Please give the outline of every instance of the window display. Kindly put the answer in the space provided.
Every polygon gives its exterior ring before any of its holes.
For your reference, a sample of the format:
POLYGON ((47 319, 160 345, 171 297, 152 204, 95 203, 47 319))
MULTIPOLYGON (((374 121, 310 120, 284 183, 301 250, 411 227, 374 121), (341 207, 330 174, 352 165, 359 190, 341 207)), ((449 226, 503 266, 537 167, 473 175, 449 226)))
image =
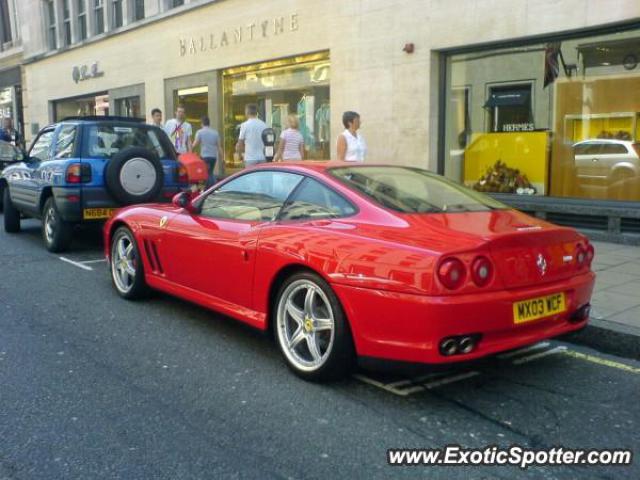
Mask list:
POLYGON ((328 53, 320 53, 266 62, 260 64, 228 69, 223 72, 224 120, 224 136, 225 160, 228 167, 237 169, 243 165, 241 158, 234 158, 234 149, 238 136, 241 123, 245 120, 244 111, 246 105, 251 103, 258 105, 258 115, 269 127, 273 128, 279 140, 282 131, 287 128, 286 120, 289 114, 295 114, 298 118, 300 132, 304 138, 306 159, 328 159, 330 155, 330 66, 328 53))
POLYGON ((102 116, 109 115, 109 95, 105 93, 103 94, 97 94, 89 96, 70 99, 60 100, 54 102, 54 122, 59 121, 67 117, 80 116, 102 116))
POLYGON ((611 34, 453 55, 447 57, 446 76, 445 147, 444 172, 449 178, 481 191, 488 192, 611 200, 640 201, 640 69, 635 58, 640 58, 640 30, 630 30, 611 34))

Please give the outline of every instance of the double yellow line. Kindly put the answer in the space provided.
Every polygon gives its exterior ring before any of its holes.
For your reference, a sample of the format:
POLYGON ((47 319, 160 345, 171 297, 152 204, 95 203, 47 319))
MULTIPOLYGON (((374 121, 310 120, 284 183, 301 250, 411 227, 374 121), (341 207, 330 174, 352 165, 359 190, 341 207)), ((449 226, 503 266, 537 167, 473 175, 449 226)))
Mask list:
POLYGON ((607 359, 571 350, 566 350, 561 353, 569 356, 587 361, 598 364, 618 369, 629 373, 640 374, 640 368, 632 367, 632 366, 621 363, 607 359))

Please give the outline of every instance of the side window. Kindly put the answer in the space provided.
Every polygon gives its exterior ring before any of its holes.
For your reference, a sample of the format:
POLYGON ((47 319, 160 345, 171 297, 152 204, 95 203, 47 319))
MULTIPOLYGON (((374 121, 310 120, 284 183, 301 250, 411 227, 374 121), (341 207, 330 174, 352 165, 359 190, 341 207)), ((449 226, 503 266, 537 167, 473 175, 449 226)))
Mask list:
POLYGON ((73 155, 75 145, 76 131, 76 127, 73 125, 65 125, 59 131, 55 147, 54 156, 56 159, 69 158, 73 155))
POLYGON ((300 175, 287 172, 262 171, 245 174, 227 183, 209 194, 202 202, 201 215, 213 218, 230 219, 250 221, 271 221, 276 218, 285 201, 303 177, 300 175))
POLYGON ((49 159, 49 154, 53 136, 55 130, 47 130, 39 135, 32 146, 29 155, 33 160, 42 162, 49 159))
POLYGON ((624 154, 628 153, 626 146, 624 144, 612 143, 606 143, 605 145, 604 143, 602 150, 602 154, 624 154))
POLYGON ((344 217, 356 213, 356 208, 341 196, 319 182, 308 177, 288 203, 282 213, 280 218, 284 220, 317 219, 344 217))

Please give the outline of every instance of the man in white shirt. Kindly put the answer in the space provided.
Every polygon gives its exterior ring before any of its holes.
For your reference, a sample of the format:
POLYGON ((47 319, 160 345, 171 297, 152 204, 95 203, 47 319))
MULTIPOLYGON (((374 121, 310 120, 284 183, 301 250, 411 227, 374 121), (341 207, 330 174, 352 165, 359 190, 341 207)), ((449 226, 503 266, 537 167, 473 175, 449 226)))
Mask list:
POLYGON ((265 123, 257 117, 257 106, 254 104, 248 104, 245 109, 247 120, 241 124, 240 132, 238 141, 236 145, 236 152, 240 154, 244 153, 244 162, 246 167, 252 166, 266 161, 264 151, 264 144, 262 138, 262 133, 268 127, 265 123))
POLYGON ((183 106, 179 105, 176 110, 176 118, 168 120, 164 128, 166 132, 173 144, 175 149, 178 154, 186 153, 192 151, 192 145, 191 141, 192 133, 192 127, 186 120, 185 110, 183 106))

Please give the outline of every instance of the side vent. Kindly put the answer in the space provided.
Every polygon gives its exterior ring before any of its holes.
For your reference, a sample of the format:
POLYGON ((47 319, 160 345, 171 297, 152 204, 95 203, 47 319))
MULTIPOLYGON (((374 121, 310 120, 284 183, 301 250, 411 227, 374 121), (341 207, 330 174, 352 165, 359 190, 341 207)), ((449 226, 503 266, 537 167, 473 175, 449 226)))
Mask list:
POLYGON ((156 274, 164 274, 162 266, 160 262, 155 243, 151 240, 145 239, 144 242, 145 253, 148 259, 151 266, 152 272, 156 274))

